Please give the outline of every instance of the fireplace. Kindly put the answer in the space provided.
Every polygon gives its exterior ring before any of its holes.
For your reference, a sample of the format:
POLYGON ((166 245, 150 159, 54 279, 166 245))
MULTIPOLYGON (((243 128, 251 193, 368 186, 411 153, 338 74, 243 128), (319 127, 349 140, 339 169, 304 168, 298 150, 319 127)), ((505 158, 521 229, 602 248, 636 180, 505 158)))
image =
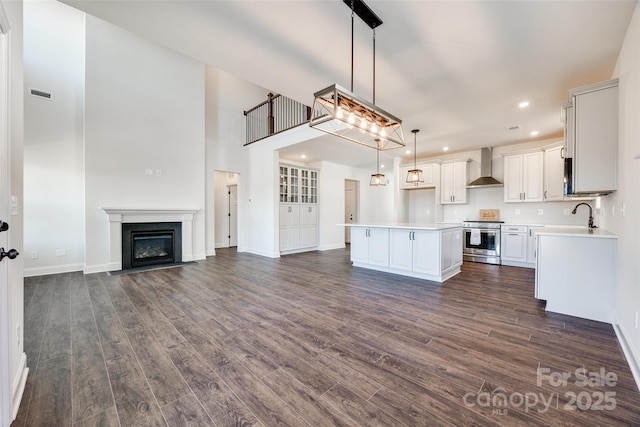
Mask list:
POLYGON ((129 269, 157 265, 178 263, 182 261, 182 223, 178 222, 153 222, 149 223, 122 223, 122 269, 129 269))

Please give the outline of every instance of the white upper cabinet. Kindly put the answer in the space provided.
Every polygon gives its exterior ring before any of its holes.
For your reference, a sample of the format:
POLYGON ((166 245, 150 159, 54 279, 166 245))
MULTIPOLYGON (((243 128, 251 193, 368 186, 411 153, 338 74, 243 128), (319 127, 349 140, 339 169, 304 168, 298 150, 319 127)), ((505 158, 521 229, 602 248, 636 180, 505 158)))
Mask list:
POLYGON ((504 202, 538 202, 543 201, 543 151, 529 153, 504 156, 504 202))
POLYGON ((406 182, 408 171, 414 169, 414 165, 405 166, 400 168, 399 185, 400 189, 409 189, 432 188, 437 186, 440 170, 440 165, 435 163, 428 164, 417 164, 416 168, 422 170, 424 182, 416 184, 406 182))
POLYGON ((618 123, 618 79, 608 81, 575 89, 569 92, 570 102, 563 105, 565 120, 565 156, 567 160, 568 172, 567 193, 576 195, 597 193, 606 194, 617 189, 618 123))
POLYGON ((467 202, 467 187, 468 164, 465 160, 464 162, 447 163, 441 165, 441 204, 463 204, 467 202))
POLYGON ((564 199, 564 159, 563 157, 564 147, 558 146, 544 150, 544 201, 556 201, 564 199))

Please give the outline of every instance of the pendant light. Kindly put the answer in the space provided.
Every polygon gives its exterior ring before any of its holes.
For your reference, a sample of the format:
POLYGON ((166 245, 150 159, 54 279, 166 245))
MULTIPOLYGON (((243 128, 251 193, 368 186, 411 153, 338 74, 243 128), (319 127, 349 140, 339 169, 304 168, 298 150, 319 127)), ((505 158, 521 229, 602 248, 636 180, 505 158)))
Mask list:
POLYGON ((412 183, 417 186, 420 183, 424 182, 423 171, 417 168, 416 158, 417 152, 417 134, 419 131, 419 129, 415 129, 411 131, 414 135, 414 169, 408 171, 407 177, 406 179, 406 183, 412 183))
POLYGON ((349 91, 336 84, 323 89, 315 93, 309 126, 348 140, 379 150, 385 150, 405 146, 404 138, 400 119, 388 113, 375 105, 375 28, 382 24, 382 20, 361 0, 343 0, 350 7, 352 28, 351 35, 351 87, 349 91), (373 31, 373 101, 372 104, 353 93, 354 35, 354 17, 356 13, 373 31))
POLYGON ((385 175, 380 173, 380 165, 379 158, 380 150, 376 148, 377 158, 377 173, 371 175, 370 184, 370 186, 386 186, 386 180, 385 175))

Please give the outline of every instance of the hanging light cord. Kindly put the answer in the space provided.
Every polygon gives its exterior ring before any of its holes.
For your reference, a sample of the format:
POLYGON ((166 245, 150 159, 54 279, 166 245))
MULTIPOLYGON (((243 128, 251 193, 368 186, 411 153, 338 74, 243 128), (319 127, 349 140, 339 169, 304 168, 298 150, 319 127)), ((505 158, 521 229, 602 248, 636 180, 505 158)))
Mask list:
POLYGON ((374 106, 375 104, 375 96, 376 76, 376 60, 375 62, 376 56, 375 57, 376 49, 376 35, 375 28, 373 28, 373 98, 372 102, 374 106))
POLYGON ((379 155, 380 150, 379 149, 375 150, 377 151, 377 173, 379 176, 380 172, 380 168, 379 155))
POLYGON ((352 93, 354 89, 354 22, 355 10, 354 1, 352 0, 351 5, 352 14, 351 15, 351 50, 351 87, 350 89, 352 93))
POLYGON ((415 130, 411 132, 415 133, 414 134, 414 170, 417 170, 417 159, 416 161, 417 153, 417 130, 415 130))

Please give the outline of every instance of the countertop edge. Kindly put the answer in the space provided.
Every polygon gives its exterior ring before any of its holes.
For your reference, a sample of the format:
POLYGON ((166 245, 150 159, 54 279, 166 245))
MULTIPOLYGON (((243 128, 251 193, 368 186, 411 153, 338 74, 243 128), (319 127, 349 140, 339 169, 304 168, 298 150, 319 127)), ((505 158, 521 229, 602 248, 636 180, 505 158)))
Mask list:
POLYGON ((535 231, 535 234, 541 236, 558 236, 571 237, 594 238, 617 239, 618 236, 606 230, 600 229, 576 228, 548 227, 543 227, 535 231))
POLYGON ((427 230, 434 230, 432 231, 462 228, 462 225, 458 223, 427 224, 413 223, 366 223, 350 224, 342 223, 336 225, 341 226, 356 227, 377 228, 402 229, 427 230))

